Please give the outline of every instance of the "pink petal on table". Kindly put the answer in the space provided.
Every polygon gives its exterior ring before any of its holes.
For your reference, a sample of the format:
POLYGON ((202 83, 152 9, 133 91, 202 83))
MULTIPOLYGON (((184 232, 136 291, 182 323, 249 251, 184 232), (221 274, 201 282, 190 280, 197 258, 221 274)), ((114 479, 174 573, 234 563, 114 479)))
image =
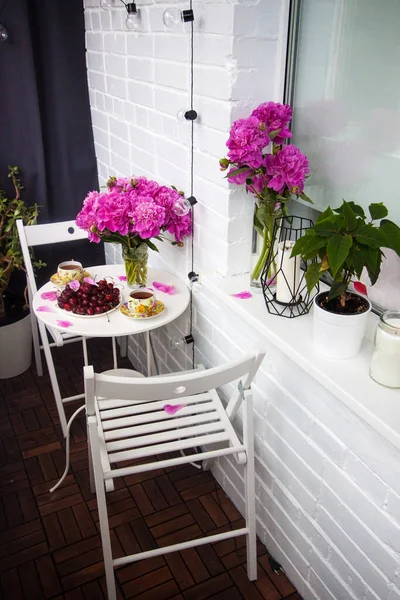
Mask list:
POLYGON ((72 290, 76 291, 80 288, 80 284, 78 280, 72 280, 68 285, 72 290))
POLYGON ((88 283, 88 284, 97 286, 98 284, 90 277, 84 277, 84 282, 88 283))
POLYGON ((55 301, 57 299, 57 295, 55 291, 48 291, 50 292, 45 292, 41 294, 41 298, 45 300, 55 301))
POLYGON ((176 288, 172 285, 169 285, 155 281, 153 281, 153 286, 158 290, 168 294, 171 295, 174 293, 175 289, 176 288))
POLYGON ((165 412, 170 415, 174 415, 175 414, 180 410, 186 406, 186 404, 181 404, 173 405, 167 404, 163 406, 165 412))
POLYGON ((38 311, 36 312, 53 312, 52 308, 51 308, 48 306, 38 306, 36 310, 38 311))
POLYGON ((126 281, 127 279, 125 275, 120 275, 122 276, 118 276, 118 279, 121 281, 126 281))
POLYGON ((56 322, 59 327, 62 327, 67 328, 73 326, 73 323, 69 321, 63 320, 57 320, 56 322))
POLYGON ((241 299, 248 299, 252 297, 252 296, 251 292, 247 291, 242 291, 242 292, 231 294, 233 297, 241 299))
POLYGON ((367 291, 367 287, 362 282, 356 281, 358 282, 354 282, 354 287, 355 291, 361 294, 366 296, 368 295, 367 291))

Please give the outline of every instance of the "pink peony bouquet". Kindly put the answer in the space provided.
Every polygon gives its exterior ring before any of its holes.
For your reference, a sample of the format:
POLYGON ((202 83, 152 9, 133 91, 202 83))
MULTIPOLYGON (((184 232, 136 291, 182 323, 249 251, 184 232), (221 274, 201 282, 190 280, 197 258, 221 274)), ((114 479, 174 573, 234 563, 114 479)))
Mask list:
POLYGON ((227 144, 228 150, 227 157, 220 160, 221 171, 228 171, 227 176, 229 182, 239 185, 244 185, 247 192, 255 198, 254 227, 263 239, 261 254, 251 276, 253 282, 259 279, 271 245, 276 216, 287 215, 286 203, 295 195, 307 201, 312 202, 304 192, 305 181, 309 171, 308 160, 295 145, 284 145, 285 140, 291 137, 289 126, 292 115, 291 106, 273 102, 266 102, 257 107, 248 118, 235 121, 232 126, 227 144))
POLYGON ((176 189, 160 185, 156 182, 142 177, 120 178, 112 177, 107 181, 107 192, 89 192, 76 219, 77 226, 87 231, 89 240, 96 243, 101 241, 121 244, 127 272, 128 283, 142 285, 146 283, 148 248, 158 251, 157 246, 152 242, 151 238, 161 241, 165 239, 164 232, 170 233, 174 238, 173 243, 182 247, 184 238, 191 234, 191 224, 190 205, 176 189), (130 257, 130 267, 127 266, 130 257))

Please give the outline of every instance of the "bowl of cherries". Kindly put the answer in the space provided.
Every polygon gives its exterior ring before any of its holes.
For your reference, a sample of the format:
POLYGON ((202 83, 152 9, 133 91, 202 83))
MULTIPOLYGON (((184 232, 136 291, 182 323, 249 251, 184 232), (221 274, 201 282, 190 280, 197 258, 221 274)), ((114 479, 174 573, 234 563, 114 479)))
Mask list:
POLYGON ((98 283, 91 283, 84 281, 81 283, 75 281, 66 286, 59 295, 57 301, 58 308, 67 313, 72 313, 76 316, 83 317, 98 317, 108 313, 119 307, 121 303, 120 294, 120 289, 112 283, 102 278, 98 283))

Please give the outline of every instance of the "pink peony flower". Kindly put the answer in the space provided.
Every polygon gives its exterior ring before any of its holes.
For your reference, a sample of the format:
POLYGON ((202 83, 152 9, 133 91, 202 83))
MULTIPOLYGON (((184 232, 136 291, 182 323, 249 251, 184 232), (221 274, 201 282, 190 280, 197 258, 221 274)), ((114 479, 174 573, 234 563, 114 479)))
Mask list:
POLYGON ((293 145, 286 145, 275 155, 266 155, 266 172, 271 178, 268 183, 268 187, 280 193, 284 193, 286 185, 292 193, 299 194, 303 191, 306 176, 309 172, 309 165, 307 157, 303 155, 299 149, 293 145))
POLYGON ((253 176, 254 174, 254 170, 249 168, 249 169, 238 174, 230 177, 230 173, 235 172, 233 171, 237 170, 235 166, 235 168, 228 172, 227 176, 229 183, 233 183, 239 185, 241 185, 245 183, 247 178, 253 176))
POLYGON ((270 139, 267 133, 261 126, 260 120, 252 116, 246 119, 240 119, 234 122, 231 128, 230 136, 226 144, 229 149, 228 156, 231 162, 242 166, 247 165, 254 168, 259 168, 263 161, 263 157, 262 150, 270 143, 270 139))
POLYGON ((97 227, 100 232, 104 231, 106 229, 112 232, 117 232, 124 236, 128 234, 130 221, 129 216, 129 212, 131 209, 131 204, 125 194, 122 194, 113 189, 108 193, 101 194, 97 201, 97 227))
POLYGON ((131 215, 135 232, 143 239, 154 237, 159 235, 165 218, 165 209, 161 206, 158 205, 150 198, 143 198, 141 202, 137 204, 131 215))
POLYGON ((168 232, 174 235, 175 239, 178 243, 182 242, 183 238, 191 234, 192 230, 191 219, 190 213, 180 217, 176 215, 173 221, 168 228, 168 232))
POLYGON ((279 134, 273 140, 275 144, 281 145, 286 138, 290 138, 292 135, 288 127, 288 125, 292 117, 292 108, 288 105, 283 105, 279 103, 271 102, 267 102, 258 106, 251 114, 251 116, 256 118, 265 125, 267 134, 269 134, 277 130, 281 130, 279 134))

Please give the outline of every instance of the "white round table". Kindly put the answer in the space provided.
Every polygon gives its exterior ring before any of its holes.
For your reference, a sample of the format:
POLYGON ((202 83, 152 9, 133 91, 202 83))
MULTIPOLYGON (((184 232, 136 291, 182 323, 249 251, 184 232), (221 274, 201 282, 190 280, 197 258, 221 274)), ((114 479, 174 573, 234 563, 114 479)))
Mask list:
MULTIPOLYGON (((55 299, 45 299, 41 296, 46 292, 57 291, 57 287, 50 281, 40 288, 33 298, 33 309, 37 318, 50 328, 84 337, 112 337, 127 336, 146 332, 164 326, 179 317, 189 305, 190 297, 189 289, 182 280, 170 273, 161 270, 148 268, 147 287, 152 287, 154 281, 174 286, 173 294, 169 294, 153 288, 157 299, 164 303, 165 309, 160 315, 147 319, 135 319, 127 317, 120 312, 119 308, 108 314, 94 317, 79 317, 71 313, 59 309, 55 299)), ((125 280, 125 269, 123 264, 117 265, 105 265, 86 268, 92 278, 98 280, 111 277, 114 283, 122 286, 121 297, 123 302, 127 301, 129 294, 132 290, 128 288, 125 280)), ((148 373, 151 373, 149 353, 149 339, 147 335, 148 343, 148 373)))

